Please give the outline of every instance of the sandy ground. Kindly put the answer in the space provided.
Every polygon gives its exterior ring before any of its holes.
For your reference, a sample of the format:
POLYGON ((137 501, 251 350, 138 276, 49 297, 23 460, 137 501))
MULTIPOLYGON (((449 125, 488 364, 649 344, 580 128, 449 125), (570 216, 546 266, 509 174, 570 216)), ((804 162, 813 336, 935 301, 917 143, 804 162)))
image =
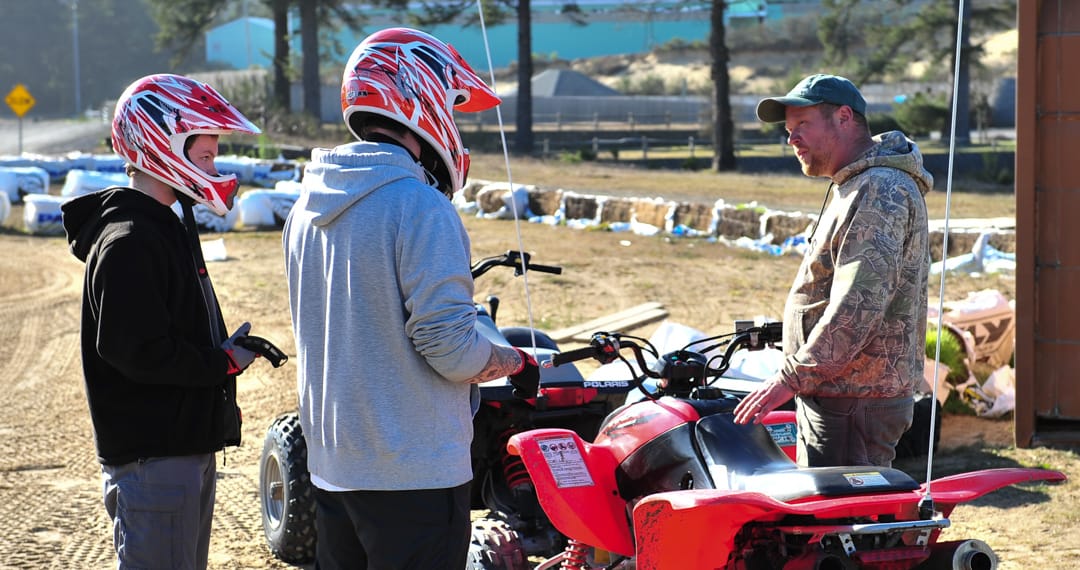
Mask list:
MULTIPOLYGON (((41 569, 94 569, 114 566, 110 528, 100 499, 100 479, 83 391, 78 350, 79 311, 82 265, 68 254, 62 238, 27 236, 8 229, 0 233, 0 376, 5 411, 0 417, 0 542, 0 568, 41 569)), ((258 463, 265 428, 277 414, 293 409, 295 400, 292 364, 276 370, 258 362, 241 378, 239 399, 244 410, 244 444, 219 455, 218 494, 211 551, 211 569, 293 568, 271 557, 264 543, 257 495, 258 463)), ((974 506, 962 506, 954 515, 954 533, 961 536, 978 536, 1015 561, 1001 568, 1067 568, 1080 563, 1078 539, 1062 525, 1076 520, 1040 514, 1049 498, 1044 491, 1022 489, 995 493, 996 498, 974 506)), ((280 276, 279 233, 268 230, 228 238, 229 260, 210 264, 227 319, 243 318, 254 322, 254 331, 269 337, 290 354, 294 353, 280 276)), ((995 449, 1009 447, 1012 423, 948 416, 943 431, 948 448, 972 444, 981 451, 966 469, 1002 463, 995 449)), ((608 233, 585 233, 576 247, 591 247, 618 239, 608 233)), ((1050 458, 1051 466, 1077 471, 1074 453, 1071 465, 1062 467, 1059 458, 1050 458)), ((1041 461, 1037 452, 1023 460, 1036 465, 1041 461)))

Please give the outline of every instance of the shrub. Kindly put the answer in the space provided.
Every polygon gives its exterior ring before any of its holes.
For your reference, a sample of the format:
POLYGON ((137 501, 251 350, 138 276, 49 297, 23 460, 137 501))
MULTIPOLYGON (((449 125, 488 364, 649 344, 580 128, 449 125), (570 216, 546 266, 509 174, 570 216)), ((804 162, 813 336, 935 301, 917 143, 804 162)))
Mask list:
POLYGON ((877 134, 890 131, 901 130, 904 129, 891 113, 871 113, 867 118, 871 132, 877 134))
MULTIPOLYGON (((961 340, 953 333, 947 331, 941 338, 940 357, 940 362, 948 367, 949 371, 946 381, 954 385, 965 382, 969 375, 965 361, 966 353, 961 340)), ((927 357, 933 359, 937 350, 937 342, 938 332, 936 328, 928 328, 926 336, 926 345, 925 349, 927 357)))
POLYGON ((945 132, 949 117, 949 109, 941 97, 932 99, 924 94, 919 93, 901 103, 894 105, 894 113, 895 119, 905 133, 911 136, 928 136, 932 131, 945 132))

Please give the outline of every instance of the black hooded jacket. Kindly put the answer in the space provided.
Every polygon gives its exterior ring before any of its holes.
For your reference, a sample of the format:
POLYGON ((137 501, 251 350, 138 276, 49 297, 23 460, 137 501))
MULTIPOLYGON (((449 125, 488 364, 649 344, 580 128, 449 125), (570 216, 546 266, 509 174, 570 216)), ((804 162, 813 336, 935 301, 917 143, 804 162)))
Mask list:
POLYGON ((178 216, 169 208, 142 192, 128 188, 112 188, 72 199, 62 205, 63 223, 72 254, 86 264, 81 321, 81 348, 86 389, 99 459, 105 465, 117 465, 148 457, 178 456, 215 452, 227 445, 239 445, 240 416, 236 401, 236 377, 228 374, 229 364, 226 353, 213 338, 224 338, 225 326, 219 317, 211 322, 193 255, 193 241, 178 216))

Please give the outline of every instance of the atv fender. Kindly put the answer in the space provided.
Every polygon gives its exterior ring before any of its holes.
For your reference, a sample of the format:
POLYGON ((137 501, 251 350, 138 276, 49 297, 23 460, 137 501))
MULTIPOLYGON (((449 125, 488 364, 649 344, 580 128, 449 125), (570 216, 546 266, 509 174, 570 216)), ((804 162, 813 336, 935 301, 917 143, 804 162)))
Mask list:
POLYGON ((626 556, 633 556, 634 550, 624 500, 619 496, 614 476, 617 465, 609 450, 586 442, 573 430, 548 428, 533 430, 511 436, 508 445, 509 452, 522 458, 536 489, 541 506, 555 527, 562 533, 584 543, 626 556))

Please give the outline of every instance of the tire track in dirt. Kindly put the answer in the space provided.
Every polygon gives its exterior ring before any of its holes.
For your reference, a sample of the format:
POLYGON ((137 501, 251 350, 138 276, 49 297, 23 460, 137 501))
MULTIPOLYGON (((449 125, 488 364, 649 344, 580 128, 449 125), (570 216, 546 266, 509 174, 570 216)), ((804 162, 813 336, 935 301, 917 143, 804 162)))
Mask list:
POLYGON ((4 394, 6 413, 0 417, 0 520, 21 522, 0 527, 0 568, 103 568, 113 564, 107 518, 101 505, 99 476, 82 384, 78 338, 82 267, 68 252, 62 239, 0 234, 0 297, 0 324, 0 393, 4 394))

